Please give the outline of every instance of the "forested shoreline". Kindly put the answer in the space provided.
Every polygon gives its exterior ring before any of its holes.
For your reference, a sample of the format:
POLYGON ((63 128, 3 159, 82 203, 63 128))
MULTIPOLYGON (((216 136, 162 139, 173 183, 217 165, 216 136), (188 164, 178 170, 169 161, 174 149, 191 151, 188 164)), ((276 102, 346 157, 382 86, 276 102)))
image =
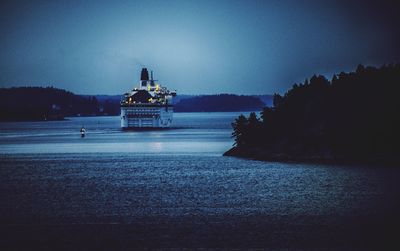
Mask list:
POLYGON ((60 120, 67 116, 92 116, 99 115, 99 103, 96 97, 92 96, 80 96, 68 91, 52 87, 19 87, 17 88, 4 88, 0 89, 0 121, 49 120, 60 120))
POLYGON ((400 154, 399 139, 400 119, 399 115, 400 107, 400 101, 398 94, 400 83, 400 64, 383 66, 379 68, 359 66, 355 72, 335 74, 330 81, 323 76, 314 76, 300 84, 296 84, 282 96, 278 94, 274 95, 274 106, 264 108, 259 117, 253 112, 249 117, 239 116, 232 125, 233 129, 234 147, 227 151, 224 155, 276 161, 337 162, 398 163, 400 154))

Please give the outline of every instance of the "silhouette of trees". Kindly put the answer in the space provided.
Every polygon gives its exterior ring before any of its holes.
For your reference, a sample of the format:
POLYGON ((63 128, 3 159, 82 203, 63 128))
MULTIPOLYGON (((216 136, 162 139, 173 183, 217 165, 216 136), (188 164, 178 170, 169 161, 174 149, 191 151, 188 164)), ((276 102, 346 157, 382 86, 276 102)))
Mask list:
POLYGON ((244 146, 247 144, 246 140, 247 136, 245 135, 248 131, 247 128, 248 124, 248 120, 244 115, 240 115, 236 120, 235 118, 235 122, 232 123, 233 131, 232 135, 235 139, 235 145, 238 146, 244 146))
POLYGON ((400 99, 396 96, 400 83, 400 64, 395 65, 385 65, 380 68, 358 66, 355 72, 346 73, 342 72, 336 75, 329 81, 323 76, 314 75, 303 83, 296 84, 282 96, 278 94, 274 95, 273 108, 264 107, 259 120, 255 115, 251 114, 247 121, 242 116, 240 126, 235 122, 233 137, 237 148, 262 147, 266 153, 276 153, 283 154, 290 159, 298 159, 308 156, 341 160, 393 160, 400 156, 399 142, 400 138, 400 99))
POLYGON ((18 88, 7 88, 0 89, 0 120, 36 120, 61 119, 65 116, 86 115, 97 115, 99 111, 99 103, 96 97, 92 96, 80 96, 64 90, 51 87, 41 88, 43 87, 22 87, 18 88))
POLYGON ((258 134, 261 128, 261 123, 259 119, 255 113, 251 112, 248 119, 243 115, 241 115, 232 123, 233 131, 232 135, 235 139, 235 145, 238 146, 253 146, 258 144, 258 134))

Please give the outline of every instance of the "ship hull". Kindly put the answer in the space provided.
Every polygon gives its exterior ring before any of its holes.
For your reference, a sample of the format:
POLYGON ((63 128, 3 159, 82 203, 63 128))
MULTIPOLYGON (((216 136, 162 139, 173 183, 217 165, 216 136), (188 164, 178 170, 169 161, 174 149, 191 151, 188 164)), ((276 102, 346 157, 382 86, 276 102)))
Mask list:
POLYGON ((169 105, 132 105, 130 106, 121 106, 121 127, 123 130, 127 130, 160 129, 164 129, 172 127, 173 115, 173 106, 169 105))

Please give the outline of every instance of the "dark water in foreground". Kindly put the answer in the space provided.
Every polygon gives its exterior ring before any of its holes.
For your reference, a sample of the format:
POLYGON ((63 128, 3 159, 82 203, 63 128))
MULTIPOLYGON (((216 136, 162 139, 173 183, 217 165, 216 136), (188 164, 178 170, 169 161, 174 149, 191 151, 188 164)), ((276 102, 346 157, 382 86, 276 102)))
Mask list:
POLYGON ((399 223, 397 215, 400 190, 400 172, 393 168, 357 166, 340 166, 308 164, 269 163, 221 156, 232 144, 230 122, 239 114, 235 113, 175 113, 175 129, 162 131, 120 132, 118 117, 72 118, 68 121, 42 122, 0 123, 0 186, 1 198, 0 211, 1 245, 17 249, 23 247, 82 249, 89 247, 98 249, 153 248, 251 248, 336 250, 349 249, 387 249, 398 234, 392 229, 399 223), (88 131, 87 138, 79 139, 79 129, 83 124, 88 131))

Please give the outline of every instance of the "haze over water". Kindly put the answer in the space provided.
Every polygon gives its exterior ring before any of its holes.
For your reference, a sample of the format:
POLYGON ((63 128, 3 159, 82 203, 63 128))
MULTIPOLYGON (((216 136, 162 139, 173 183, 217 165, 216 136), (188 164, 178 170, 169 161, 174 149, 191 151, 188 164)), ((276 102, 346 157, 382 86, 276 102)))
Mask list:
POLYGON ((265 247, 295 249, 310 248, 322 249, 328 247, 335 249, 370 248, 383 244, 393 236, 385 236, 385 228, 379 228, 390 221, 399 200, 399 171, 385 167, 347 166, 263 162, 221 156, 232 144, 230 124, 240 113, 176 113, 175 118, 175 128, 170 130, 131 132, 124 132, 119 129, 119 117, 76 117, 65 121, 0 123, 0 184, 2 199, 0 206, 0 219, 3 236, 2 245, 9 245, 23 239, 23 243, 44 244, 47 240, 54 241, 57 246, 70 247, 95 246, 104 248, 151 247, 171 248, 178 247, 229 247, 265 247), (79 130, 83 124, 87 130, 86 138, 80 138, 79 130))

